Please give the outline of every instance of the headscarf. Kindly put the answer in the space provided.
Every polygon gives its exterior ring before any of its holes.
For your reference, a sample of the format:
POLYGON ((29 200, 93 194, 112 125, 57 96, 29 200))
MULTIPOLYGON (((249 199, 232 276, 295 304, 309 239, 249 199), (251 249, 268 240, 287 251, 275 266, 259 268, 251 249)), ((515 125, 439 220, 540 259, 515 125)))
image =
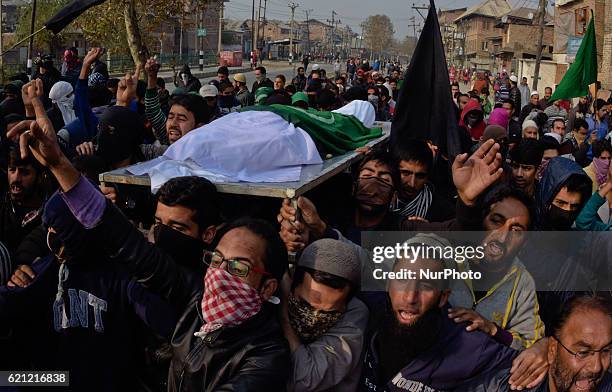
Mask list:
POLYGON ((480 105, 477 100, 470 99, 464 108, 460 116, 460 120, 458 125, 467 128, 473 140, 479 140, 482 135, 483 135, 486 124, 482 119, 484 116, 480 105), (481 120, 476 124, 473 127, 469 128, 465 122, 465 118, 469 112, 473 111, 478 112, 480 116, 481 120))
POLYGON ((64 55, 64 61, 66 65, 66 67, 68 71, 72 71, 73 69, 77 68, 79 61, 78 57, 73 51, 68 49, 69 50, 65 50, 64 55))
POLYGON ((102 115, 98 124, 97 147, 97 155, 103 158, 108 165, 112 165, 123 160, 130 157, 138 159, 138 154, 140 150, 139 146, 142 141, 145 130, 143 117, 137 113, 125 107, 119 106, 110 106, 102 115))
POLYGON ((496 108, 490 113, 488 124, 491 125, 498 125, 504 128, 507 128, 508 126, 509 119, 507 110, 502 108, 496 108))
POLYGON ((57 105, 62 115, 64 122, 64 124, 68 124, 77 118, 73 108, 74 100, 73 88, 71 84, 65 81, 57 81, 52 87, 49 93, 49 97, 53 103, 57 105))

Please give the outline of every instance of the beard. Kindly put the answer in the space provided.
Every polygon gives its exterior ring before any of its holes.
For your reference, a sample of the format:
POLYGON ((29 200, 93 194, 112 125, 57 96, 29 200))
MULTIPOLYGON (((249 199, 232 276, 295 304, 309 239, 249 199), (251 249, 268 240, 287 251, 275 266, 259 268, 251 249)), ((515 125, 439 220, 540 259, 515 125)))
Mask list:
POLYGON ((588 391, 592 392, 596 391, 598 386, 601 382, 606 373, 603 370, 599 373, 594 373, 585 371, 581 371, 575 374, 572 374, 572 370, 563 367, 558 354, 551 369, 552 378, 558 392, 569 392, 573 385, 578 381, 590 382, 588 391))
POLYGON ((436 305, 426 311, 415 321, 410 325, 403 324, 398 321, 389 301, 387 306, 387 310, 385 323, 387 328, 384 329, 396 340, 399 340, 406 349, 411 346, 421 349, 424 344, 428 344, 437 337, 441 319, 441 311, 436 305))
POLYGON ((389 364, 389 366, 385 365, 383 377, 390 379, 417 356, 431 348, 435 343, 439 335, 442 325, 442 311, 436 306, 434 306, 421 315, 413 324, 409 325, 401 324, 397 319, 395 313, 392 308, 390 300, 388 299, 382 328, 379 341, 378 349, 381 359, 381 363, 389 364))

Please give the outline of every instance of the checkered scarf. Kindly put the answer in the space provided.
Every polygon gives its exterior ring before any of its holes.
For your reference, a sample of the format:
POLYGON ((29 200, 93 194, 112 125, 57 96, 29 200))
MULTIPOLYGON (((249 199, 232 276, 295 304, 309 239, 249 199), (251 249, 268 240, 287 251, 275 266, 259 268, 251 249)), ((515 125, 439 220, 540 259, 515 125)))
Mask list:
POLYGON ((262 300, 256 289, 243 282, 237 277, 231 274, 224 269, 220 268, 208 268, 204 281, 204 292, 201 304, 203 316, 205 323, 195 335, 202 337, 224 326, 233 326, 238 325, 255 315, 262 309, 262 300))

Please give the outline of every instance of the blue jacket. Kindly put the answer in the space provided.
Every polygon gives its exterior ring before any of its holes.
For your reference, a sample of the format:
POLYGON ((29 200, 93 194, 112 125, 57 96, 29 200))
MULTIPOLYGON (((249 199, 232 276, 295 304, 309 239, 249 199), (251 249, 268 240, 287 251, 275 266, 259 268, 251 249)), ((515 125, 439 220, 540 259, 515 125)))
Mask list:
MULTIPOLYGON (((608 124, 608 120, 606 119, 603 121, 596 123, 594 117, 588 117, 585 119, 589 126, 589 135, 595 130, 597 130, 597 139, 600 140, 606 137, 609 129, 608 124)), ((592 159, 593 158, 592 147, 590 145, 587 154, 587 158, 592 159)))
MULTIPOLYGON (((469 332, 465 331, 465 324, 457 324, 443 315, 442 320, 443 325, 439 335, 439 340, 434 346, 411 361, 391 380, 380 380, 380 367, 385 365, 379 362, 377 350, 377 342, 378 331, 374 332, 369 342, 365 356, 360 391, 367 392, 427 391, 434 392, 440 391, 462 390, 461 386, 480 376, 499 368, 509 368, 513 359, 518 354, 515 350, 498 343, 494 339, 479 331, 469 332)), ((442 312, 447 312, 445 307, 442 312)))
POLYGON ((77 118, 64 126, 70 135, 70 143, 72 146, 76 146, 84 142, 92 141, 97 132, 97 127, 99 120, 92 110, 89 103, 88 96, 88 90, 87 80, 78 79, 75 88, 74 110, 77 118))

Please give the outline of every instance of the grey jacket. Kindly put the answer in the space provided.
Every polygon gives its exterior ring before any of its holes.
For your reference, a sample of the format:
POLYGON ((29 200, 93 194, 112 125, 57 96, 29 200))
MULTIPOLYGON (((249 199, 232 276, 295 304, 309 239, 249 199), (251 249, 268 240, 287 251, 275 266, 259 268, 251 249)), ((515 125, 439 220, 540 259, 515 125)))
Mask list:
POLYGON ((335 325, 317 340, 307 345, 301 345, 292 355, 292 372, 287 391, 302 392, 328 391, 341 392, 352 392, 356 390, 360 377, 362 362, 362 356, 369 313, 368 309, 362 301, 353 297, 349 302, 345 312, 335 325))
POLYGON ((533 278, 519 259, 515 258, 505 277, 492 287, 483 298, 476 302, 474 298, 471 281, 451 280, 451 293, 449 301, 453 306, 466 308, 474 310, 487 319, 494 322, 501 328, 510 332, 513 338, 511 347, 520 350, 527 348, 544 336, 544 325, 539 316, 539 307, 533 278))
POLYGON ((252 95, 247 89, 243 90, 241 90, 236 93, 236 98, 240 103, 242 107, 250 106, 254 104, 254 100, 252 95))

